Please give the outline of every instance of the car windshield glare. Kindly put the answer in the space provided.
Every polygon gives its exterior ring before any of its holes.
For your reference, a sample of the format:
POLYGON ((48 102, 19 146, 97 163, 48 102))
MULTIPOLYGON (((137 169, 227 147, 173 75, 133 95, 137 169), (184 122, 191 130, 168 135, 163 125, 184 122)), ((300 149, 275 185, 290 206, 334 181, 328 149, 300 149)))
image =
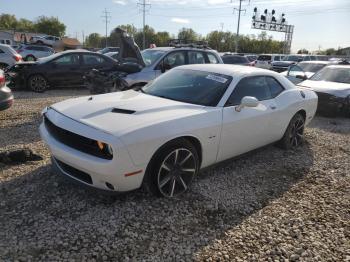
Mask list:
POLYGON ((232 80, 231 76, 208 72, 194 70, 172 69, 144 87, 142 91, 147 94, 182 102, 206 106, 216 106, 232 80))
POLYGON ((158 50, 154 50, 149 49, 142 51, 141 54, 145 64, 147 66, 153 65, 165 52, 166 51, 158 50))
POLYGON ((318 72, 310 78, 310 80, 317 81, 325 81, 343 83, 350 84, 350 67, 348 68, 338 68, 326 67, 318 72))
POLYGON ((324 64, 307 63, 301 63, 297 65, 301 68, 302 68, 304 72, 313 72, 313 73, 318 71, 324 67, 326 65, 324 64))

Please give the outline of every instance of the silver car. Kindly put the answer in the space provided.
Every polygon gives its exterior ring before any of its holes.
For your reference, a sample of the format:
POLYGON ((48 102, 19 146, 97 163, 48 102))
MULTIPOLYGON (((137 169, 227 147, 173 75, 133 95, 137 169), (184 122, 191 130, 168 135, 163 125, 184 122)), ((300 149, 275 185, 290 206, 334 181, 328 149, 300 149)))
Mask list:
POLYGON ((223 62, 218 52, 214 50, 210 49, 203 48, 179 47, 160 47, 156 48, 152 48, 144 50, 141 53, 145 66, 140 72, 129 74, 124 78, 128 86, 126 89, 132 88, 136 88, 144 85, 151 81, 166 71, 170 69, 181 65, 192 64, 203 64, 207 63, 216 64, 222 64, 223 62))
POLYGON ((21 55, 25 61, 35 61, 39 58, 46 57, 50 55, 54 54, 54 50, 51 48, 46 46, 38 45, 21 45, 17 51, 17 52, 21 54, 21 55))

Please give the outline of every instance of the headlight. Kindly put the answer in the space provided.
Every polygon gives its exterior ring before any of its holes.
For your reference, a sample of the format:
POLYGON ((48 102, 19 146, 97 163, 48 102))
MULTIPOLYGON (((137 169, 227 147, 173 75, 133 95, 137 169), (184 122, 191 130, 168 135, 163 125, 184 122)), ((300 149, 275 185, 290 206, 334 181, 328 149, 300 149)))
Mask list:
POLYGON ((110 145, 100 141, 96 141, 96 143, 99 149, 102 153, 107 155, 109 156, 113 156, 113 150, 111 146, 110 145))

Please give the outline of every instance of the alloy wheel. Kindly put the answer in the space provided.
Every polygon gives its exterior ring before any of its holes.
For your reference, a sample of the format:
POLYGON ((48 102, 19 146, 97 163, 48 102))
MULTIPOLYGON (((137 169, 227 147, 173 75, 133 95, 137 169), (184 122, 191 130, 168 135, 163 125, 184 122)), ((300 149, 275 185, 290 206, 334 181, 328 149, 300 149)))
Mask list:
POLYGON ((300 145, 302 143, 304 130, 304 121, 301 119, 297 119, 294 123, 291 130, 290 135, 290 143, 292 147, 296 147, 300 145))
POLYGON ((177 148, 169 153, 164 159, 159 169, 158 173, 158 177, 157 182, 158 188, 161 194, 166 197, 173 197, 181 194, 185 192, 188 188, 196 172, 197 168, 197 163, 195 158, 192 152, 185 148, 177 148))
POLYGON ((36 92, 44 92, 42 91, 46 90, 47 84, 47 82, 45 78, 39 75, 37 75, 32 77, 31 77, 29 82, 31 90, 35 91, 36 92))

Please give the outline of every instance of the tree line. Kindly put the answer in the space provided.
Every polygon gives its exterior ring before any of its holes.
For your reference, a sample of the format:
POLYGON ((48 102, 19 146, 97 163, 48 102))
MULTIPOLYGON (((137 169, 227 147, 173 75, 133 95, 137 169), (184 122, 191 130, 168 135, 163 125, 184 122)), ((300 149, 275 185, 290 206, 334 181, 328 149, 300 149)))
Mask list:
POLYGON ((41 33, 50 35, 59 36, 64 36, 66 30, 66 26, 55 17, 51 17, 41 16, 33 21, 26 19, 22 18, 18 19, 14 15, 8 14, 0 14, 0 30, 11 30, 23 32, 41 33))

